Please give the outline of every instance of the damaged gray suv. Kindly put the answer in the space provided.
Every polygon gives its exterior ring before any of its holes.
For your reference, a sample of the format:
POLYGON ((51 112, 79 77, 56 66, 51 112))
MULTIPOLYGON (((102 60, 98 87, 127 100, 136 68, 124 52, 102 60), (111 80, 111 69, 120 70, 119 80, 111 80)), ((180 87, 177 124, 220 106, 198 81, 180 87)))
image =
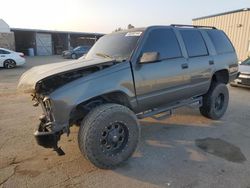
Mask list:
POLYGON ((99 39, 85 57, 71 63, 67 62, 50 64, 34 67, 23 74, 19 82, 18 89, 24 92, 33 94, 34 106, 40 105, 43 109, 38 128, 34 135, 38 144, 46 148, 52 148, 60 155, 65 154, 58 144, 61 134, 70 134, 70 126, 79 124, 78 144, 83 155, 96 166, 100 168, 114 168, 130 157, 136 149, 139 140, 140 130, 138 119, 149 117, 162 120, 172 114, 173 109, 185 106, 199 107, 202 115, 215 120, 221 118, 227 109, 229 98, 227 84, 238 76, 238 69, 237 58, 234 47, 223 31, 209 27, 182 25, 172 25, 170 26, 154 26, 118 32, 106 35, 99 39))

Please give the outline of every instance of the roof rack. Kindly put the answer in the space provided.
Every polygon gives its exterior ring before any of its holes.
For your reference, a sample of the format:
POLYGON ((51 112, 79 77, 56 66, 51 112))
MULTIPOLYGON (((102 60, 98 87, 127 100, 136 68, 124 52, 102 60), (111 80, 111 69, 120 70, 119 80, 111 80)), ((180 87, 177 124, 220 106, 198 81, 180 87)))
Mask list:
POLYGON ((212 26, 206 26, 194 25, 190 25, 176 24, 171 24, 171 26, 176 27, 187 27, 200 28, 205 28, 218 29, 216 27, 212 26))

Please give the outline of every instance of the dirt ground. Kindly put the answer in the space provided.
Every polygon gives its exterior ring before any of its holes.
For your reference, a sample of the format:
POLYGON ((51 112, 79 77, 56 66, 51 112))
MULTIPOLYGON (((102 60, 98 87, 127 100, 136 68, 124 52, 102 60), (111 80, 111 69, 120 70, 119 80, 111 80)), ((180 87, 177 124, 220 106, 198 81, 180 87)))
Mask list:
POLYGON ((57 56, 51 57, 38 57, 28 58, 25 66, 10 70, 0 69, 0 187, 97 187, 169 187, 192 188, 199 187, 250 188, 250 119, 250 90, 230 87, 230 103, 226 115, 219 121, 212 121, 201 116, 197 109, 184 108, 176 111, 175 115, 165 121, 155 121, 151 119, 140 121, 142 129, 141 141, 135 154, 117 170, 102 170, 98 169, 88 162, 81 154, 77 145, 77 127, 72 127, 70 137, 63 136, 59 144, 64 150, 66 155, 59 157, 52 150, 43 148, 37 145, 33 136, 34 130, 38 122, 38 117, 41 113, 41 109, 33 107, 30 96, 16 93, 16 88, 19 77, 24 71, 33 66, 51 62, 66 61, 57 56))

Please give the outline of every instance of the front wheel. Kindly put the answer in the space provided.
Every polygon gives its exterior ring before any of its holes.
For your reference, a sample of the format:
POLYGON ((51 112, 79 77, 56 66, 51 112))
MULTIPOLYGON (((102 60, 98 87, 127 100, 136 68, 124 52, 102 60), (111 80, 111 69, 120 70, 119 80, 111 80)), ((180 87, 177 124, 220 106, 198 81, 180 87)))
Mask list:
POLYGON ((106 104, 98 106, 91 111, 89 113, 83 121, 79 130, 78 139, 79 148, 84 156, 89 160, 96 166, 104 169, 108 169, 116 167, 126 160, 132 155, 136 148, 139 140, 140 130, 137 119, 135 115, 131 110, 124 106, 116 104, 106 104))
POLYGON ((200 108, 200 111, 202 115, 206 117, 214 120, 218 120, 219 119, 223 116, 227 109, 229 100, 229 94, 228 89, 226 85, 222 83, 218 83, 218 84, 213 85, 208 92, 208 93, 203 96, 203 104, 200 108))

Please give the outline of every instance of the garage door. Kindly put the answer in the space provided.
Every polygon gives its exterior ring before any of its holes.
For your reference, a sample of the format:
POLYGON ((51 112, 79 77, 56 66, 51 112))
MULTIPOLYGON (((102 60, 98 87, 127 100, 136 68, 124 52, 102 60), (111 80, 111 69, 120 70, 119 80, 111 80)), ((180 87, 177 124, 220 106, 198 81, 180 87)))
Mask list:
POLYGON ((36 41, 37 55, 45 56, 46 55, 52 55, 52 39, 51 34, 37 33, 36 36, 36 41))

